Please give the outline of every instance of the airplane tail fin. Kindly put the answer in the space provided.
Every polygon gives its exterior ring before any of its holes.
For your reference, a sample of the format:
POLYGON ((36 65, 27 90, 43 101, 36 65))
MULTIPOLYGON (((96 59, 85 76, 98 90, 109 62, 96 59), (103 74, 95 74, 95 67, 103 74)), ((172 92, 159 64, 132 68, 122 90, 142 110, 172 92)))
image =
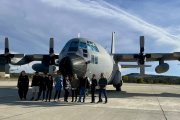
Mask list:
POLYGON ((111 55, 115 53, 115 32, 112 32, 112 36, 111 49, 111 55))

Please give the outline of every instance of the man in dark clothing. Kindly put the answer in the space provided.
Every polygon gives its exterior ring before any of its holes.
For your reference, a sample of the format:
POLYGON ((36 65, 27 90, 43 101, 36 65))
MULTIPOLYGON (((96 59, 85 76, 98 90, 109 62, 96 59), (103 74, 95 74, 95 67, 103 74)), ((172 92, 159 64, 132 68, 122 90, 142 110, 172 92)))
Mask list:
MULTIPOLYGON (((31 86, 32 88, 32 96, 31 100, 35 100, 34 99, 37 93, 38 96, 39 88, 40 79, 41 79, 38 72, 37 71, 33 77, 31 86)), ((37 100, 37 99, 36 98, 36 100, 37 100)))
POLYGON ((38 100, 39 100, 42 92, 43 92, 43 96, 42 101, 45 99, 46 87, 47 82, 48 78, 47 73, 45 73, 41 75, 40 78, 39 89, 38 100))
POLYGON ((48 98, 50 103, 51 97, 51 96, 53 88, 53 79, 51 75, 48 75, 47 86, 46 85, 47 89, 46 96, 46 101, 44 102, 47 102, 48 98))
POLYGON ((94 96, 97 84, 96 75, 94 73, 91 80, 91 103, 95 103, 95 96, 94 96))
POLYGON ((104 76, 104 72, 103 74, 102 72, 98 83, 99 85, 99 99, 98 103, 101 102, 102 102, 101 93, 103 93, 105 98, 105 103, 107 103, 107 97, 106 92, 107 80, 104 76))
POLYGON ((88 87, 89 89, 89 83, 88 79, 84 74, 83 78, 80 79, 80 93, 78 102, 81 102, 81 97, 83 97, 83 102, 85 102, 86 90, 88 87))
POLYGON ((18 79, 18 83, 17 84, 19 96, 22 101, 23 97, 25 101, 26 99, 27 94, 28 90, 29 84, 29 79, 25 72, 26 71, 22 71, 18 79))

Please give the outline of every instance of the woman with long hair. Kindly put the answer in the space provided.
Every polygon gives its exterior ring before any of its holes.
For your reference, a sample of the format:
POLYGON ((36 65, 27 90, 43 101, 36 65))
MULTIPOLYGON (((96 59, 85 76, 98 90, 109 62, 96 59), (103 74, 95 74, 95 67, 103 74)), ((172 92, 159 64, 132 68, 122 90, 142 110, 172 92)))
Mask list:
POLYGON ((78 90, 79 86, 79 82, 80 83, 78 78, 76 74, 74 74, 71 81, 71 85, 72 95, 72 101, 70 102, 76 102, 77 101, 77 97, 79 89, 78 90), (75 96, 75 101, 74 99, 75 96))

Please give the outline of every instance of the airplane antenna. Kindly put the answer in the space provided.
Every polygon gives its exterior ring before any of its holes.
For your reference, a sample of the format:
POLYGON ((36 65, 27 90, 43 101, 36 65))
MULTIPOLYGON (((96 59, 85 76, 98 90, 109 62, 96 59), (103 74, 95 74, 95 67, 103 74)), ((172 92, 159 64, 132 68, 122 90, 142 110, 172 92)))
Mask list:
POLYGON ((112 37, 111 50, 111 54, 114 54, 115 52, 115 32, 112 32, 112 37))
POLYGON ((78 33, 78 38, 80 38, 80 33, 78 33))

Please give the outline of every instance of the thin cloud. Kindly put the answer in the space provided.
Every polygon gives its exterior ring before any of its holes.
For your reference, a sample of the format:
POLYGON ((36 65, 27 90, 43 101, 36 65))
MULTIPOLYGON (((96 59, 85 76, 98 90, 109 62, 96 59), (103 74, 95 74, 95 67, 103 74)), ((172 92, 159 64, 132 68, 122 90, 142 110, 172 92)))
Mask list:
POLYGON ((78 0, 74 0, 74 2, 67 2, 55 0, 42 0, 42 1, 52 5, 55 7, 56 7, 73 10, 78 11, 79 11, 82 13, 87 13, 93 16, 102 17, 103 17, 106 19, 113 20, 118 22, 122 22, 124 23, 130 28, 140 32, 150 37, 155 38, 153 39, 159 43, 168 45, 172 45, 174 48, 174 50, 179 50, 180 46, 179 42, 180 40, 179 36, 173 35, 171 34, 163 28, 157 26, 149 23, 125 11, 118 7, 112 5, 106 2, 101 0, 99 1, 89 1, 85 0, 85 1, 78 0))

